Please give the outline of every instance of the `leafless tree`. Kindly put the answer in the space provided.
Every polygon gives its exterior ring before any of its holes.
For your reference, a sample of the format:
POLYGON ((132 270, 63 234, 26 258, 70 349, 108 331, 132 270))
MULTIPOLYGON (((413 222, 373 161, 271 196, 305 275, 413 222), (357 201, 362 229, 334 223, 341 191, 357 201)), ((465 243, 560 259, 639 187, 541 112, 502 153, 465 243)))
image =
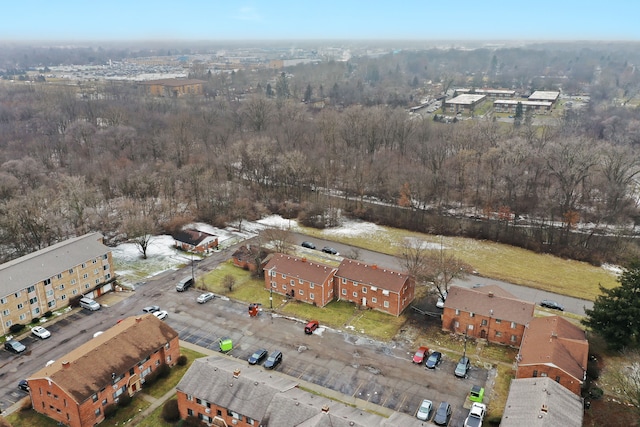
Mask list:
POLYGON ((292 236, 291 231, 279 228, 271 227, 264 230, 260 233, 260 239, 263 245, 272 247, 275 252, 285 254, 289 253, 293 244, 293 238, 292 236))

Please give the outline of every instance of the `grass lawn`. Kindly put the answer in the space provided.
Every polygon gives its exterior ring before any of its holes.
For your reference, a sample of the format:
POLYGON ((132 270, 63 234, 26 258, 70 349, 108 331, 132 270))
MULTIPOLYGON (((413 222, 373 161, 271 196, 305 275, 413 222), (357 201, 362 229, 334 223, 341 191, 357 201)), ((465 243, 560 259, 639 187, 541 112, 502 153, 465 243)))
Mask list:
POLYGON ((179 422, 174 423, 170 423, 166 421, 162 418, 162 414, 163 406, 161 405, 150 414, 142 421, 137 424, 137 427, 171 427, 179 425, 179 422))
POLYGON ((341 234, 330 229, 320 230, 299 226, 295 230, 318 238, 335 240, 342 243, 382 252, 396 256, 401 250, 401 243, 408 238, 418 238, 437 247, 442 243, 445 250, 468 263, 482 276, 580 298, 594 300, 599 294, 599 283, 608 289, 617 285, 616 276, 607 270, 582 262, 564 259, 545 254, 541 254, 508 245, 459 237, 448 237, 417 233, 404 230, 380 226, 372 226, 370 232, 341 234))
POLYGON ((487 410, 486 420, 489 422, 499 422, 502 417, 509 391, 511 381, 515 376, 515 372, 509 367, 503 364, 499 364, 497 367, 497 375, 492 390, 487 410))
POLYGON ((159 380, 148 389, 143 391, 147 394, 158 399, 163 396, 174 387, 175 387, 182 378, 195 359, 205 357, 204 354, 185 348, 181 348, 181 355, 187 356, 187 364, 183 366, 176 365, 172 368, 168 377, 162 380, 159 380))

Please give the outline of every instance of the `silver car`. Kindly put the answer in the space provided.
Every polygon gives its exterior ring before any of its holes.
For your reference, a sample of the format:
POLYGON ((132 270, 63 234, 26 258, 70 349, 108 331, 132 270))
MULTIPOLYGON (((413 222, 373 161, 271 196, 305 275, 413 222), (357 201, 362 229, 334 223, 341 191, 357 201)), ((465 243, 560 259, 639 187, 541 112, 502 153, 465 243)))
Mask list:
POLYGON ((197 302, 200 303, 206 303, 206 302, 211 300, 214 299, 215 295, 213 293, 209 292, 205 293, 204 293, 197 297, 197 302))

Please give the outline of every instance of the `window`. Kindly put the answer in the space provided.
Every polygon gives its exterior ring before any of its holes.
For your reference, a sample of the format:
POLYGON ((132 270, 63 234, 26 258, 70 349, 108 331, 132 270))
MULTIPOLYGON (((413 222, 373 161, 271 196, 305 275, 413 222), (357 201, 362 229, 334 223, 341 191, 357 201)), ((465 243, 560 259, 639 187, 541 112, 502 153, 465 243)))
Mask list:
POLYGON ((459 315, 460 314, 460 310, 458 309, 455 310, 455 315, 459 315))
POLYGON ((186 398, 187 398, 188 401, 192 401, 193 400, 193 396, 191 394, 187 394, 186 398))
POLYGON ((276 288, 277 286, 276 282, 271 282, 271 284, 272 288, 276 288))
POLYGON ((188 416, 194 416, 193 410, 189 408, 187 411, 188 412, 188 416))
POLYGON ((30 286, 27 288, 27 292, 30 293, 35 291, 35 286, 30 286))
POLYGON ((343 288, 341 294, 346 296, 347 294, 347 290, 343 288))
POLYGON ((55 300, 52 300, 48 302, 48 307, 55 307, 56 305, 56 304, 55 300))
POLYGON ((473 330, 474 329, 474 325, 468 325, 468 330, 473 330))
POLYGON ((58 274, 57 275, 57 279, 62 279, 62 274, 60 273, 58 274))
POLYGON ((274 271, 270 271, 269 274, 270 277, 274 277, 276 276, 276 272, 274 271))
POLYGON ((300 289, 299 291, 299 295, 304 295, 304 290, 300 289))
POLYGON ((286 284, 283 284, 282 287, 283 290, 286 290, 287 288, 286 284))
POLYGON ((292 278, 290 281, 290 285, 293 286, 295 285, 295 282, 292 278))
POLYGON ((342 280, 341 278, 342 284, 346 284, 347 282, 346 278, 342 278, 342 280))
POLYGON ((103 267, 103 271, 105 271, 109 270, 109 265, 104 265, 103 267))
POLYGON ((71 285, 75 285, 76 283, 76 279, 72 279, 71 281, 71 285))
POLYGON ((85 262, 84 264, 83 262, 81 265, 82 268, 85 268, 86 266, 85 262))
POLYGON ((51 279, 49 278, 45 280, 44 279, 43 283, 46 287, 46 285, 50 285, 51 283, 51 279))
POLYGON ((91 286, 89 285, 91 284, 87 283, 84 285, 85 289, 87 289, 91 286))
POLYGON ((63 295, 59 298, 62 300, 66 300, 67 298, 67 296, 65 295, 63 295))
POLYGON ((100 279, 96 279, 95 282, 97 284, 101 283, 100 282, 100 279))
POLYGON ((309 297, 312 301, 314 299, 314 295, 315 294, 311 293, 310 292, 309 297))
POLYGON ((0 298, 0 302, 1 304, 5 304, 7 303, 7 299, 5 298, 0 298))
POLYGON ((498 324, 502 323, 501 322, 501 319, 495 319, 495 323, 498 324))
POLYGON ((106 405, 108 402, 106 398, 102 400, 102 406, 106 406, 106 405))
POLYGON ((503 334, 499 331, 495 331, 495 337, 501 337, 502 335, 503 334))
POLYGON ((19 298, 21 296, 21 292, 19 291, 17 292, 13 295, 17 298, 19 298))
POLYGON ((377 303, 377 299, 376 297, 372 297, 371 300, 372 303, 375 304, 377 303))
POLYGON ((533 374, 532 375, 533 377, 537 377, 538 376, 538 372, 537 370, 533 370, 533 374))
POLYGON ((555 379, 556 382, 559 383, 560 383, 560 378, 561 380, 560 376, 556 376, 555 379))
POLYGON ((38 315, 40 313, 40 309, 37 307, 32 310, 32 312, 34 317, 38 315))
POLYGON ((26 317, 27 317, 25 313, 24 313, 20 315, 19 318, 21 321, 26 319, 26 317))
POLYGON ((97 393, 92 395, 92 400, 93 402, 97 402, 98 398, 98 397, 97 393))
POLYGON ((512 342, 516 342, 517 338, 516 335, 511 335, 510 340, 512 342))
POLYGON ((94 269, 94 276, 96 273, 97 275, 99 270, 98 269, 94 269))
POLYGON ((54 293, 54 291, 52 290, 47 290, 46 292, 46 296, 52 296, 54 293))
POLYGON ((96 416, 99 416, 101 413, 101 408, 97 408, 94 413, 95 413, 96 416))
POLYGON ((8 309, 6 309, 2 311, 3 316, 8 316, 10 314, 10 310, 8 309))
POLYGON ((71 275, 74 271, 73 268, 72 268, 68 270, 71 275))
POLYGON ((367 293, 367 288, 365 287, 362 288, 362 293, 365 294, 367 293))
POLYGON ((20 302, 17 306, 17 310, 18 308, 19 310, 23 308, 23 304, 21 303, 20 302))
POLYGON ((355 299, 356 298, 358 297, 358 293, 357 292, 353 292, 352 295, 355 299))
POLYGON ((280 275, 282 276, 282 279, 286 279, 286 275, 284 274, 280 275))
POLYGON ((511 328, 514 329, 515 329, 517 325, 516 322, 511 322, 511 328))
POLYGON ((301 279, 298 280, 299 284, 303 284, 305 282, 301 279))
POLYGON ((72 292, 73 295, 77 295, 78 294, 78 290, 76 289, 75 288, 72 292))
POLYGON ((29 299, 30 304, 34 304, 37 303, 38 300, 37 297, 33 297, 29 299))
POLYGON ((200 405, 202 404, 202 400, 200 398, 196 398, 196 403, 200 405))
POLYGON ((105 254, 101 257, 105 260, 108 259, 108 255, 106 254, 105 254))
POLYGON ((59 287, 59 290, 63 290, 65 289, 65 285, 63 284, 62 283, 59 287))
POLYGON ((481 325, 483 326, 487 326, 487 321, 488 320, 484 319, 481 321, 481 325))
POLYGON ((385 308, 389 308, 389 303, 388 301, 384 301, 383 305, 385 308))
POLYGON ((310 289, 313 289, 314 288, 314 284, 312 283, 310 283, 309 286, 310 289))
POLYGON ((470 312, 469 315, 472 319, 475 315, 473 312, 470 312))
POLYGON ((94 264, 98 261, 95 259, 91 261, 93 262, 92 263, 94 264))
POLYGON ((539 376, 543 377, 547 377, 548 375, 547 373, 543 372, 539 374, 541 375, 539 376))
POLYGON ((10 320, 9 320, 5 322, 5 326, 8 327, 10 327, 12 325, 12 321, 10 320))

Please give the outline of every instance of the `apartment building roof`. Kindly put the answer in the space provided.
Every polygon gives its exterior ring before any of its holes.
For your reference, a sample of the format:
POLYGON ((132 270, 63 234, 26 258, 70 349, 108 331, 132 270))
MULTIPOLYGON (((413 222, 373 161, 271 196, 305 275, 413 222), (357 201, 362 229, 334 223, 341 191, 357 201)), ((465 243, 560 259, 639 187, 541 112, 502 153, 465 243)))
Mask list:
POLYGON ((178 87, 182 86, 198 84, 203 84, 207 82, 195 79, 180 79, 174 78, 172 79, 161 79, 144 81, 138 82, 138 84, 148 86, 155 85, 159 85, 171 87, 178 87))
POLYGON ((338 268, 336 276, 378 288, 395 292, 400 292, 410 276, 408 274, 371 264, 349 259, 344 259, 338 268))
POLYGON ((0 297, 12 294, 90 260, 108 253, 110 249, 102 243, 103 236, 96 232, 69 239, 0 265, 0 297))
POLYGON ((470 105, 480 101, 487 96, 483 94, 462 94, 450 99, 446 100, 446 104, 470 105))
POLYGON ((518 366, 535 365, 551 365, 557 367, 581 382, 584 381, 584 375, 586 371, 588 359, 588 343, 584 331, 560 316, 549 316, 532 319, 525 331, 520 349, 518 366))
POLYGON ((510 321, 525 325, 532 319, 535 307, 534 303, 517 299, 507 292, 494 285, 492 286, 485 286, 473 289, 456 286, 450 286, 445 303, 445 308, 454 309, 472 313, 483 316, 506 321, 510 321))
POLYGON ((121 375, 160 348, 178 336, 177 332, 168 325, 151 314, 145 314, 124 319, 101 334, 56 360, 54 363, 33 374, 28 380, 46 379, 52 381, 69 394, 77 403, 81 403, 106 386, 112 383, 112 374, 121 375))
POLYGON ((523 426, 534 427, 553 427, 557 426, 570 427, 578 427, 582 426, 584 410, 582 398, 548 377, 512 379, 504 413, 500 425, 502 427, 519 427, 523 426))
POLYGON ((553 101, 557 100, 560 94, 558 91, 535 91, 529 96, 529 100, 536 100, 553 101))
POLYGON ((305 258, 300 258, 283 254, 274 254, 267 264, 264 268, 265 271, 275 271, 276 273, 283 274, 316 284, 321 284, 334 275, 337 269, 333 267, 315 262, 309 260, 305 258))

